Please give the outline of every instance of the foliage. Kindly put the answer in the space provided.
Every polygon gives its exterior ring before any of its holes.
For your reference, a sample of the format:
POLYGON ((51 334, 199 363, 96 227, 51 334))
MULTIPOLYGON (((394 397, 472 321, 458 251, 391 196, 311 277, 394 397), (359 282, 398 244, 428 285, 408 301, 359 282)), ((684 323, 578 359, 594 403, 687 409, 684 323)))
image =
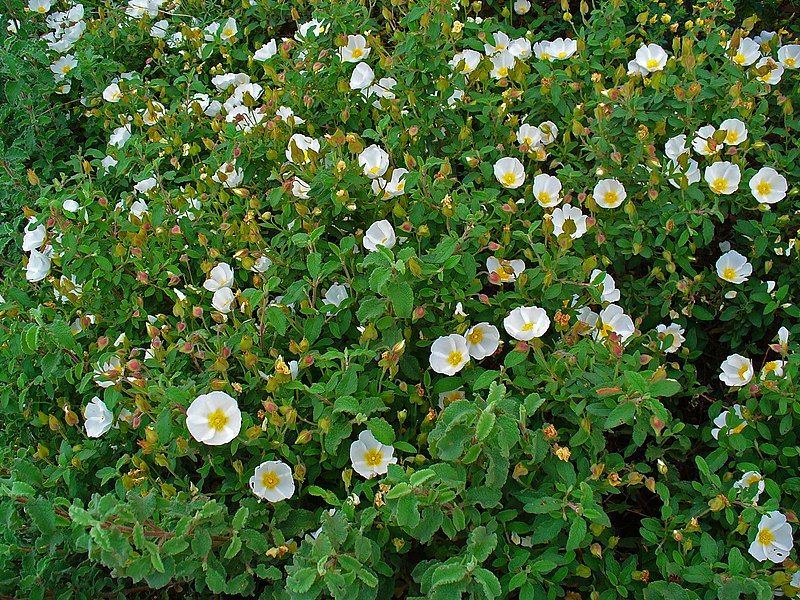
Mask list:
MULTIPOLYGON (((7 16, 20 22, 1 39, 0 248, 4 260, 0 307, 0 517, 0 593, 29 598, 118 597, 153 590, 192 597, 226 594, 270 598, 528 598, 763 599, 799 593, 795 549, 784 562, 759 561, 749 552, 765 513, 781 512, 796 530, 800 495, 800 373, 796 202, 800 167, 798 70, 787 67, 775 85, 761 80, 795 36, 784 29, 759 47, 773 64, 740 66, 731 56, 761 29, 726 1, 690 6, 606 2, 532 6, 525 15, 508 3, 235 1, 126 4, 91 1, 65 22, 86 24, 65 52, 48 46, 46 17, 12 0, 7 16), (242 427, 229 444, 205 445, 189 432, 186 413, 198 395, 224 390, 241 410, 242 427), (499 349, 448 376, 433 366, 432 343, 483 322, 498 326, 499 349), (498 31, 534 42, 569 36, 577 51, 560 61, 524 55, 500 78, 484 53, 498 31), (255 496, 250 479, 264 461, 282 461, 292 469, 292 493, 277 503, 255 496), (365 34, 375 81, 393 77, 368 97, 350 84, 355 65, 339 56, 355 34, 365 34), (726 196, 687 176, 690 162, 733 161, 743 175, 736 191, 726 196), (363 478, 350 449, 364 430, 395 454, 377 477, 363 478), (373 192, 375 177, 358 162, 373 143, 389 153, 387 178, 405 168, 404 187, 394 195, 373 192), (541 337, 518 339, 503 322, 513 309, 543 307, 550 326, 541 337), (790 183, 787 196, 773 204, 758 201, 748 184, 762 167, 772 167, 790 183), (645 75, 628 73, 638 47, 654 43, 666 50, 667 63, 645 75), (753 272, 739 284, 724 279, 715 262, 731 248, 745 256, 753 272), (562 184, 560 209, 540 206, 531 187, 540 173, 555 175, 562 184), (503 187, 493 168, 504 156, 522 160, 526 180, 519 188, 503 187), (606 177, 621 181, 628 197, 616 208, 603 208, 594 185, 606 177), (550 121, 558 131, 548 145, 517 141, 521 127, 550 121), (753 361, 737 386, 720 380, 720 366, 736 353, 753 361), (569 203, 587 216, 584 236, 570 220, 558 236, 556 212, 569 203), (698 153, 691 142, 708 123, 716 127, 710 155, 698 153), (734 144, 718 126, 728 118, 746 123, 746 138, 734 144), (372 224, 386 219, 398 240, 372 244, 372 224), (261 88, 236 93, 219 79, 239 73, 261 88), (467 48, 484 56, 468 77, 455 54, 467 48), (663 145, 683 133, 688 150, 670 161, 663 145), (28 220, 44 237, 25 250, 21 232, 28 220), (490 257, 525 261, 522 270, 487 267, 490 257), (69 53, 77 64, 60 79, 50 66, 69 53), (112 416, 113 426, 86 409, 95 395, 112 416), (605 321, 609 304, 620 305, 631 321, 605 321), (213 286, 221 263, 232 266, 232 280, 213 286), (263 60, 253 54, 275 38, 275 55, 263 60), (760 482, 742 490, 735 484, 753 470, 760 482), (298 132, 320 142, 318 149, 301 147, 298 132), (347 298, 332 300, 337 285, 346 285, 347 298)), ((50 14, 75 7, 54 1, 50 14)))

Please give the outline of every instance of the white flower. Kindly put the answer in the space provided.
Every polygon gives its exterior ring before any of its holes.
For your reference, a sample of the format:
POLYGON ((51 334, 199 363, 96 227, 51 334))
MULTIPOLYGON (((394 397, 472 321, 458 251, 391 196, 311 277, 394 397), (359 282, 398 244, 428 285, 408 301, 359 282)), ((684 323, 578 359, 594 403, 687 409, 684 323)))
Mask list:
POLYGON ((52 247, 48 246, 42 253, 37 250, 31 250, 29 256, 27 264, 25 268, 26 272, 26 279, 30 282, 37 282, 42 280, 50 273, 51 263, 52 247))
POLYGON ((131 125, 127 124, 114 129, 109 139, 109 145, 114 146, 118 148, 122 148, 131 136, 131 125))
POLYGON ((678 175, 683 175, 686 179, 687 186, 692 185, 700 181, 701 177, 699 169, 699 165, 697 161, 693 159, 689 159, 685 171, 677 161, 671 161, 670 165, 673 173, 673 177, 669 179, 669 183, 675 187, 681 189, 681 182, 674 177, 678 175))
POLYGON ((515 189, 523 185, 525 181, 525 173, 523 164, 517 158, 511 157, 505 157, 498 160, 494 165, 494 175, 504 188, 515 189))
POLYGON ((760 48, 759 44, 754 40, 748 37, 740 39, 739 45, 735 52, 731 57, 731 60, 735 63, 742 66, 747 66, 751 65, 761 57, 760 48))
POLYGON ((268 42, 260 47, 254 54, 253 59, 259 62, 263 62, 271 58, 277 54, 277 43, 275 39, 273 39, 268 42))
POLYGON ((748 550, 751 556, 760 562, 768 560, 774 563, 782 563, 788 556, 793 547, 792 529, 785 516, 776 510, 763 514, 759 523, 755 537, 748 550))
POLYGON ((313 19, 298 26, 298 30, 295 37, 300 41, 305 41, 305 39, 310 33, 317 37, 326 32, 328 28, 328 25, 315 19, 313 19))
POLYGON ((276 116, 285 121, 291 124, 298 125, 305 123, 305 120, 294 114, 293 110, 289 107, 285 106, 280 106, 276 111, 276 116))
POLYGON ((724 411, 714 419, 713 423, 716 427, 712 428, 711 434, 714 439, 718 439, 721 429, 724 428, 728 430, 728 434, 738 434, 745 428, 747 424, 743 416, 741 406, 738 404, 734 404, 732 408, 735 415, 742 422, 729 429, 728 420, 731 411, 726 410, 724 411))
POLYGON ((753 195, 758 202, 764 204, 774 204, 786 197, 788 186, 786 178, 771 167, 762 167, 751 179, 749 183, 750 188, 753 195))
POLYGON ((594 188, 593 193, 593 197, 598 206, 609 209, 617 207, 626 199, 627 195, 623 185, 616 179, 607 178, 599 181, 594 188))
POLYGON ((338 282, 332 285, 325 293, 323 300, 323 305, 332 305, 338 307, 348 296, 347 288, 346 284, 338 284, 338 282))
POLYGON ((251 268, 252 271, 258 273, 264 273, 270 268, 273 263, 267 256, 261 255, 255 262, 251 268))
POLYGON ((112 168, 116 166, 118 162, 113 156, 108 155, 101 161, 101 165, 103 168, 104 173, 106 173, 112 168))
POLYGON ((665 144, 664 149, 665 155, 673 161, 677 161, 679 157, 688 151, 686 145, 687 137, 684 133, 670 138, 665 144))
POLYGON ((35 224, 36 220, 34 218, 30 218, 27 226, 25 227, 24 232, 22 248, 24 252, 29 252, 33 250, 39 250, 44 245, 46 236, 46 229, 43 223, 38 224, 36 227, 30 228, 35 224))
POLYGON ((564 60, 574 55, 577 50, 577 42, 569 38, 556 38, 556 39, 548 43, 546 53, 547 51, 547 60, 552 62, 556 60, 564 60))
POLYGON ((229 264, 223 262, 217 265, 209 271, 208 279, 204 282, 203 286, 206 290, 214 292, 224 287, 231 287, 234 282, 234 274, 232 269, 229 264))
POLYGON ((784 71, 784 66, 776 62, 770 57, 763 57, 755 63, 755 68, 759 70, 764 67, 768 67, 767 71, 762 75, 757 75, 757 79, 766 84, 773 85, 777 85, 781 81, 784 71))
POLYGON ((756 471, 748 471, 743 474, 742 478, 733 484, 733 488, 740 490, 748 490, 752 493, 751 487, 756 485, 755 495, 753 496, 752 501, 754 504, 758 501, 760 494, 765 490, 765 485, 763 477, 756 471))
POLYGON ((731 250, 720 256, 716 263, 716 268, 718 276, 722 279, 731 283, 738 284, 745 282, 752 273, 752 266, 743 255, 734 250, 731 250))
POLYGON ((555 236, 559 236, 570 228, 569 234, 572 239, 577 239, 586 233, 587 227, 586 221, 587 217, 583 214, 579 208, 567 204, 562 207, 558 207, 553 211, 552 216, 553 232, 555 236))
POLYGON ((274 503, 291 498, 296 491, 291 468, 282 461, 264 461, 255 470, 249 481, 250 488, 256 496, 274 503))
POLYGON ((145 194, 156 187, 158 181, 153 177, 149 177, 139 182, 134 185, 134 190, 138 193, 145 194))
POLYGON ((657 44, 652 43, 647 45, 643 45, 636 51, 635 60, 637 65, 647 73, 650 73, 663 70, 667 62, 668 57, 666 51, 657 44))
POLYGON ((557 139, 558 133, 558 129, 556 125, 551 121, 545 121, 540 123, 538 127, 542 135, 542 144, 546 145, 550 145, 557 139))
POLYGON ((525 145, 532 149, 542 143, 542 133, 538 128, 529 124, 522 124, 517 133, 517 140, 520 145, 525 145))
POLYGON ((290 137, 285 155, 289 162, 295 163, 294 155, 299 155, 302 159, 299 164, 306 164, 311 162, 311 158, 310 151, 319 154, 320 150, 320 142, 316 139, 299 133, 295 133, 290 137), (296 151, 292 152, 295 147, 296 151))
POLYGON ((466 317, 467 315, 465 311, 463 310, 463 306, 462 302, 458 301, 456 305, 454 312, 454 316, 457 317, 466 317))
POLYGON ((713 155, 717 150, 717 143, 712 139, 717 130, 711 125, 706 125, 698 129, 692 141, 692 148, 698 153, 705 156, 713 155))
POLYGON ((490 276, 490 282, 497 284, 510 283, 516 281, 517 276, 521 274, 525 269, 525 263, 520 259, 509 260, 501 259, 492 256, 487 258, 486 262, 486 266, 490 276), (496 281, 491 275, 496 274, 496 281))
POLYGON ((627 64, 627 74, 630 76, 643 76, 647 74, 647 70, 642 67, 637 63, 635 59, 631 59, 627 64))
POLYGON ((530 41, 525 37, 514 39, 509 45, 508 52, 517 59, 526 60, 532 55, 532 49, 530 41))
POLYGON ((611 275, 595 268, 590 274, 589 281, 594 285, 601 287, 602 293, 601 298, 603 302, 617 302, 620 298, 620 293, 615 286, 615 281, 611 275), (602 279, 599 275, 603 275, 602 279))
POLYGON ((500 337, 499 331, 495 326, 488 323, 478 323, 472 327, 466 332, 465 337, 469 353, 472 358, 479 360, 492 355, 497 349, 499 345, 500 337))
POLYGON ((147 108, 140 111, 144 123, 149 126, 155 125, 165 113, 165 107, 160 102, 154 101, 149 101, 147 108))
POLYGON ((396 464, 397 460, 393 455, 394 450, 392 446, 382 444, 376 440, 374 436, 368 429, 360 433, 358 439, 350 445, 350 457, 353 469, 360 475, 367 479, 371 479, 375 476, 386 474, 389 464, 396 464))
POLYGON ((778 51, 778 61, 784 68, 793 69, 800 67, 800 45, 797 44, 783 45, 778 51))
POLYGON ((236 400, 226 393, 221 391, 214 391, 199 396, 191 403, 186 412, 186 424, 190 434, 195 440, 210 445, 222 445, 231 442, 239 433, 242 421, 241 413, 236 400))
POLYGON ((67 212, 74 213, 76 212, 81 208, 78 202, 72 199, 66 199, 62 205, 63 210, 67 212))
POLYGON ((380 178, 373 180, 371 186, 373 193, 378 195, 382 195, 383 199, 390 199, 404 194, 405 190, 405 177, 408 173, 408 170, 403 168, 395 168, 392 172, 390 179, 388 180, 380 178))
POLYGON ((367 62, 359 62, 352 72, 349 84, 352 90, 362 90, 368 88, 372 83, 375 77, 374 72, 367 62))
POLYGON ((721 364, 721 372, 718 377, 722 382, 731 387, 740 387, 749 383, 752 379, 754 373, 752 361, 744 356, 737 354, 732 354, 727 357, 725 361, 721 364))
POLYGON ((129 217, 135 217, 141 220, 145 214, 148 214, 148 207, 147 203, 143 200, 139 199, 132 203, 129 209, 130 214, 129 217))
POLYGON ((99 397, 95 396, 84 409, 85 427, 86 432, 89 437, 96 438, 100 437, 106 433, 112 427, 113 421, 113 414, 99 397))
POLYGON ((396 235, 391 223, 387 220, 381 220, 373 223, 367 230, 363 239, 363 245, 369 252, 376 251, 378 246, 382 246, 388 248, 394 247, 396 240, 396 235))
POLYGON ((234 162, 224 162, 212 177, 212 180, 223 185, 226 188, 235 188, 241 184, 243 180, 244 174, 242 170, 236 168, 234 162))
POLYGON ((621 307, 615 304, 611 304, 599 313, 593 334, 594 339, 599 340, 609 337, 612 333, 620 337, 620 341, 624 342, 635 333, 635 328, 632 320, 630 316, 626 315, 621 307))
POLYGON ((45 14, 50 10, 51 6, 51 0, 29 0, 28 4, 28 8, 33 12, 41 14, 45 14))
POLYGON ((550 324, 550 319, 543 308, 537 306, 523 307, 514 308, 505 318, 503 322, 504 328, 509 335, 515 339, 522 341, 526 341, 543 336, 549 328, 550 324))
POLYGON ((68 54, 61 57, 51 65, 50 70, 54 73, 56 82, 64 79, 68 73, 76 67, 78 63, 73 54, 68 54))
POLYGON ((513 3, 513 8, 516 14, 520 15, 524 15, 528 13, 530 9, 531 5, 530 0, 515 0, 514 5, 513 3))
POLYGON ((166 37, 167 32, 169 24, 166 18, 158 21, 153 24, 150 30, 150 35, 155 38, 162 39, 166 37))
POLYGON ((727 161, 718 161, 705 168, 704 179, 709 185, 710 189, 716 194, 721 194, 728 195, 734 193, 738 188, 741 177, 739 166, 727 161))
POLYGON ((511 42, 509 37, 503 31, 498 31, 493 34, 494 45, 487 43, 484 44, 484 51, 487 56, 490 56, 507 50, 511 42))
POLYGON ((98 386, 102 388, 107 388, 112 386, 123 376, 124 368, 119 357, 114 354, 106 363, 99 365, 95 368, 93 377, 98 386))
POLYGON ((663 348, 665 353, 673 353, 679 349, 685 340, 684 334, 685 330, 678 324, 672 323, 669 325, 659 324, 656 328, 659 340, 665 340, 667 336, 671 336, 672 339, 669 347, 663 348))
POLYGON ((783 326, 779 328, 777 335, 778 343, 776 347, 775 346, 774 350, 783 354, 787 354, 788 352, 789 330, 783 326))
POLYGON ((500 79, 507 77, 516 64, 516 58, 509 52, 505 50, 491 56, 492 68, 489 74, 496 79, 500 79))
POLYGON ((475 50, 467 49, 454 55, 453 59, 449 63, 455 70, 463 60, 463 65, 460 71, 461 73, 466 75, 475 70, 479 64, 481 59, 481 54, 475 50))
POLYGON ((776 377, 783 377, 784 373, 783 369, 786 363, 782 360, 772 360, 765 363, 761 371, 760 376, 761 380, 766 379, 771 373, 776 377))
POLYGON ((556 176, 552 176, 548 174, 539 174, 534 177, 533 186, 533 194, 539 205, 545 208, 553 207, 559 204, 561 200, 560 193, 562 189, 562 185, 560 181, 556 176))
POLYGON ((225 23, 220 26, 219 31, 220 37, 223 41, 230 42, 238 32, 237 23, 233 17, 229 17, 225 22, 225 23))
POLYGON ((235 297, 233 291, 227 287, 222 287, 215 291, 212 298, 212 306, 221 313, 230 313, 235 297))
POLYGON ((110 83, 104 90, 102 94, 103 99, 108 102, 115 103, 119 102, 123 97, 124 95, 121 90, 117 83, 110 83))
POLYGON ((310 185, 306 182, 298 177, 294 177, 292 181, 292 194, 296 197, 302 199, 309 199, 308 193, 310 190, 310 185))
POLYGON ((727 132, 723 143, 729 145, 738 145, 747 139, 748 131, 745 123, 739 119, 735 118, 727 119, 720 124, 719 130, 727 132))
POLYGON ((358 62, 368 57, 372 49, 367 46, 365 37, 359 34, 357 35, 348 35, 347 45, 339 49, 340 58, 344 62, 348 62, 353 63, 358 62))
POLYGON ((469 348, 466 340, 463 336, 456 334, 440 337, 433 342, 429 359, 430 366, 435 372, 450 376, 459 372, 463 367, 467 365, 470 359, 469 348))
POLYGON ((753 38, 760 46, 768 42, 776 36, 778 32, 772 31, 768 31, 762 30, 761 33, 753 37, 753 38))
POLYGON ((364 174, 371 179, 375 179, 384 175, 388 168, 389 164, 389 154, 383 149, 376 144, 372 144, 361 152, 358 156, 358 164, 362 167, 364 174))

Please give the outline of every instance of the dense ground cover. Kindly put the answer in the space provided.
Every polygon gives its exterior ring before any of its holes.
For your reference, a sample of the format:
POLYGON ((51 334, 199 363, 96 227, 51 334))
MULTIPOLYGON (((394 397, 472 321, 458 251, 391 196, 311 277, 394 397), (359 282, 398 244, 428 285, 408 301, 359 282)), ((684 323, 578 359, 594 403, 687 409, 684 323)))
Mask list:
POLYGON ((800 568, 794 543, 800 506, 798 188, 800 51, 790 5, 633 3, 423 2, 97 1, 14 0, 5 10, 0 59, 3 102, 0 106, 0 362, 0 593, 19 599, 239 595, 267 598, 532 598, 763 599, 800 594, 800 568))

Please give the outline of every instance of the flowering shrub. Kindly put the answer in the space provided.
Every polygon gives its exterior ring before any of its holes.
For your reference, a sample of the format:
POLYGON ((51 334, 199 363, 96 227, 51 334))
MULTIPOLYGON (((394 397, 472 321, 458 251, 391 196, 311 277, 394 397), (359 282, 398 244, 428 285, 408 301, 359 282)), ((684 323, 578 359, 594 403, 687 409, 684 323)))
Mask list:
POLYGON ((549 7, 493 2, 206 2, 13 0, 2 42, 4 168, 0 189, 21 205, 0 288, 0 409, 3 419, 0 477, 0 592, 23 598, 114 597, 153 590, 199 598, 221 593, 266 598, 533 598, 762 599, 800 594, 800 567, 794 547, 800 492, 800 409, 796 246, 800 123, 796 116, 800 46, 788 31, 764 32, 723 0, 696 7, 610 2, 549 7))

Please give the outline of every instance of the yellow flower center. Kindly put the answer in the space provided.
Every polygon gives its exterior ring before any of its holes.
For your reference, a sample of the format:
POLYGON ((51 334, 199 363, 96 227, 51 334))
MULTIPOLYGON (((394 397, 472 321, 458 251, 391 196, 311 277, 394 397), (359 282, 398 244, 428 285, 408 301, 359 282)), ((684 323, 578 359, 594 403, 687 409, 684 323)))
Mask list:
POLYGON ((366 451, 364 455, 364 461, 369 467, 373 468, 377 467, 381 465, 383 461, 383 454, 379 448, 373 448, 366 451))
POLYGON ((475 328, 468 334, 467 338, 470 343, 474 344, 478 344, 482 341, 483 337, 483 333, 481 329, 475 328))
POLYGON ((746 58, 743 54, 739 53, 734 56, 733 60, 738 64, 742 65, 746 60, 746 58))
POLYGON ((609 191, 604 194, 604 202, 609 205, 616 204, 618 200, 618 196, 616 192, 614 191, 609 191))
POLYGON ((528 322, 522 326, 521 330, 526 332, 529 331, 533 330, 535 324, 528 322))
POLYGON ((230 37, 234 35, 234 32, 232 28, 225 28, 223 31, 223 37, 230 37))
POLYGON ((544 60, 549 60, 550 58, 550 54, 546 52, 542 52, 541 54, 541 58, 544 60))
POLYGON ((735 279, 737 274, 735 269, 731 267, 727 267, 723 269, 722 278, 726 280, 731 281, 735 279))
POLYGON ((766 528, 759 531, 757 536, 757 540, 761 545, 768 546, 774 542, 775 538, 773 532, 766 528))
POLYGON ((656 59, 652 58, 647 61, 646 65, 648 69, 654 69, 658 67, 660 62, 656 59))
POLYGON ((772 187, 770 183, 766 181, 762 181, 757 184, 756 188, 757 192, 761 195, 767 195, 771 193, 772 187))
POLYGON ((516 175, 512 172, 508 172, 503 174, 501 180, 504 185, 509 186, 514 185, 517 179, 516 175))
POLYGON ((352 52, 352 57, 357 59, 358 58, 362 57, 364 52, 361 48, 354 48, 352 52))
POLYGON ((786 65, 790 67, 794 67, 796 63, 796 59, 792 57, 787 57, 784 61, 786 65))
POLYGON ((380 168, 379 166, 374 166, 369 169, 369 170, 371 174, 376 174, 379 172, 380 168))
POLYGON ((540 192, 539 195, 539 201, 544 204, 550 204, 552 200, 551 195, 547 192, 540 192))
POLYGON ((710 187, 716 193, 722 193, 727 188, 728 184, 727 179, 720 177, 713 180, 710 187))
POLYGON ((760 481, 761 477, 758 475, 753 475, 749 476, 745 481, 745 486, 749 487, 750 486, 760 481))
POLYGON ((506 77, 508 75, 509 69, 506 67, 500 67, 498 70, 498 74, 502 77, 506 77))
POLYGON ((447 360, 450 365, 454 367, 458 366, 462 363, 463 359, 463 354, 459 351, 452 351, 448 356, 447 360))
POLYGON ((745 379, 747 374, 749 370, 749 365, 747 364, 743 364, 739 369, 737 373, 739 378, 743 380, 745 379))
POLYGON ((61 71, 63 74, 67 74, 72 68, 72 66, 70 65, 65 65, 61 67, 61 71))
POLYGON ((566 58, 567 54, 566 52, 562 50, 563 51, 558 52, 557 56, 559 59, 563 59, 566 58))
POLYGON ((268 490, 272 490, 276 488, 279 484, 280 480, 279 476, 273 471, 267 471, 262 474, 262 486, 268 490))
POLYGON ((727 131, 726 136, 726 143, 731 144, 733 144, 737 142, 739 138, 739 136, 738 132, 734 131, 727 131))
POLYGON ((612 326, 608 324, 604 323, 603 323, 601 327, 599 329, 599 333, 601 337, 607 337, 614 331, 612 326))
POLYGON ((41 13, 45 13, 46 11, 45 7, 44 6, 41 6, 37 7, 37 12, 41 13))
POLYGON ((218 431, 223 429, 227 425, 229 418, 222 409, 218 409, 208 414, 208 424, 209 428, 213 429, 218 431))

